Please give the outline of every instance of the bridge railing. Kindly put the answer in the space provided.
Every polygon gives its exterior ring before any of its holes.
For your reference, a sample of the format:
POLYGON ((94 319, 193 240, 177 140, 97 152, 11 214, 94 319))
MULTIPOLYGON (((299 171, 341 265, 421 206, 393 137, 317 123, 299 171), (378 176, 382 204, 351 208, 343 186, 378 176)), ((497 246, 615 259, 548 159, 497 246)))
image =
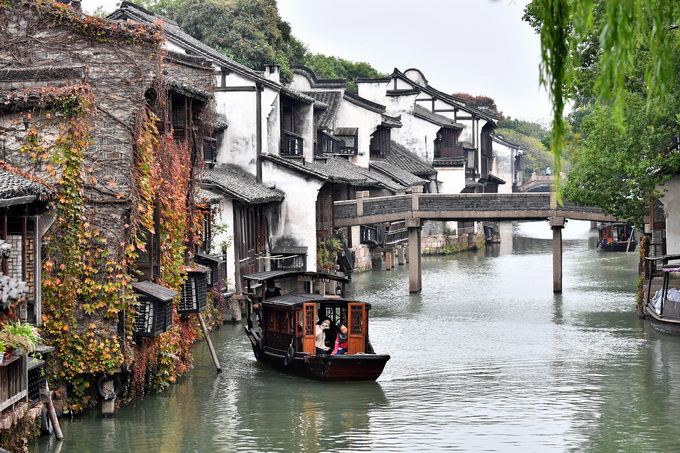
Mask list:
POLYGON ((334 202, 335 227, 363 224, 373 224, 398 221, 413 218, 437 220, 541 220, 553 217, 561 217, 581 220, 604 221, 616 221, 597 207, 585 207, 565 201, 562 205, 558 205, 553 193, 537 192, 538 193, 486 194, 428 194, 419 193, 382 197, 368 198, 366 193, 360 193, 357 199, 334 202))

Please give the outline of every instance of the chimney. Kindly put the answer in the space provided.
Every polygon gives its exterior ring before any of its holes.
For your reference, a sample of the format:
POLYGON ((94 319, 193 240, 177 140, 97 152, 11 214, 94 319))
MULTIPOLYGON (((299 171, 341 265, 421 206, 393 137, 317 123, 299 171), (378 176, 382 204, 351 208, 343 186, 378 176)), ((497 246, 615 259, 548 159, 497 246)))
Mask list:
POLYGON ((280 83, 280 68, 281 66, 277 64, 269 64, 265 66, 265 77, 268 79, 277 83, 280 83))

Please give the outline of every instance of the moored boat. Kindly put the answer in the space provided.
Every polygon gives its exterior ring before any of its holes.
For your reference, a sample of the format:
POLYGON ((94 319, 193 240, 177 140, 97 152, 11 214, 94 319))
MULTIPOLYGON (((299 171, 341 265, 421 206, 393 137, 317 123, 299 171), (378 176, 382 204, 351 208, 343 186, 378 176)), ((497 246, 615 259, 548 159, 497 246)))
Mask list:
POLYGON ((637 245, 636 234, 634 226, 624 222, 614 222, 612 223, 602 223, 598 225, 598 237, 597 248, 606 251, 618 251, 623 252, 635 250, 637 245))
POLYGON ((380 376, 390 356, 386 354, 376 354, 369 338, 369 312, 371 308, 369 303, 344 298, 344 286, 349 280, 344 277, 331 274, 303 271, 272 271, 243 276, 248 283, 248 316, 245 331, 251 342, 256 359, 280 370, 301 376, 326 381, 374 381, 380 376), (347 352, 342 354, 316 353, 317 316, 319 322, 327 318, 332 322, 325 332, 326 346, 332 349, 341 323, 347 327, 347 352))
POLYGON ((680 281, 676 277, 680 272, 680 263, 674 264, 668 264, 669 261, 676 261, 680 259, 680 255, 666 255, 660 257, 648 258, 650 265, 649 279, 647 293, 643 307, 643 311, 646 318, 649 319, 652 325, 655 329, 665 333, 680 335, 680 289, 679 291, 680 281), (662 276, 662 281, 661 288, 652 296, 651 292, 654 276, 662 276), (657 265, 657 263, 661 265, 660 269, 657 265))

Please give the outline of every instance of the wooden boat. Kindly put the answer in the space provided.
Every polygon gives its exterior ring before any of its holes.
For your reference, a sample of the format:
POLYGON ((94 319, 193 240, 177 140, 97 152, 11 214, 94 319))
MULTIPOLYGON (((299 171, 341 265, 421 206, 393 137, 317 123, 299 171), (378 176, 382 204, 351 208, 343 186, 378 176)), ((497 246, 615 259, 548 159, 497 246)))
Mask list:
POLYGON ((634 251, 637 245, 635 227, 625 222, 615 222, 613 223, 602 223, 598 225, 599 235, 597 244, 597 248, 606 251, 620 251, 618 252, 634 251))
POLYGON ((672 278, 674 274, 680 273, 680 262, 671 265, 667 262, 680 260, 680 255, 666 255, 661 257, 647 258, 649 262, 649 278, 646 298, 643 307, 644 316, 649 320, 654 328, 662 332, 676 335, 680 335, 680 292, 676 286, 680 288, 680 281, 672 278), (655 276, 662 277, 662 281, 661 288, 652 296, 652 284, 655 276))
POLYGON ((374 381, 380 376, 390 356, 386 354, 376 354, 369 339, 369 318, 370 304, 344 298, 344 288, 349 279, 341 276, 322 273, 301 271, 272 271, 243 276, 248 283, 248 316, 245 331, 251 342, 256 359, 285 372, 324 381, 374 381), (348 350, 345 355, 316 354, 316 338, 317 316, 322 319, 328 318, 332 321, 331 328, 326 331, 326 345, 332 347, 337 333, 337 325, 340 321, 348 327, 348 350), (266 298, 266 287, 272 288, 272 281, 281 294, 266 298))

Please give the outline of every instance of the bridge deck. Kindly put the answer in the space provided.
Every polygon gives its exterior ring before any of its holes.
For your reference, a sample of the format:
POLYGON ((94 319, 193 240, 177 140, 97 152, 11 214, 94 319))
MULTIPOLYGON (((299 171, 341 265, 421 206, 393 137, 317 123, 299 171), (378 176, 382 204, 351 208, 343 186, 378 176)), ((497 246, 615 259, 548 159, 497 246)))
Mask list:
POLYGON ((558 205, 552 193, 472 194, 430 194, 417 193, 413 194, 371 198, 361 196, 355 200, 336 201, 334 210, 336 227, 397 221, 406 219, 439 220, 459 220, 463 221, 480 220, 543 220, 556 217, 571 219, 595 221, 612 221, 617 220, 597 208, 580 206, 568 202, 558 205))

